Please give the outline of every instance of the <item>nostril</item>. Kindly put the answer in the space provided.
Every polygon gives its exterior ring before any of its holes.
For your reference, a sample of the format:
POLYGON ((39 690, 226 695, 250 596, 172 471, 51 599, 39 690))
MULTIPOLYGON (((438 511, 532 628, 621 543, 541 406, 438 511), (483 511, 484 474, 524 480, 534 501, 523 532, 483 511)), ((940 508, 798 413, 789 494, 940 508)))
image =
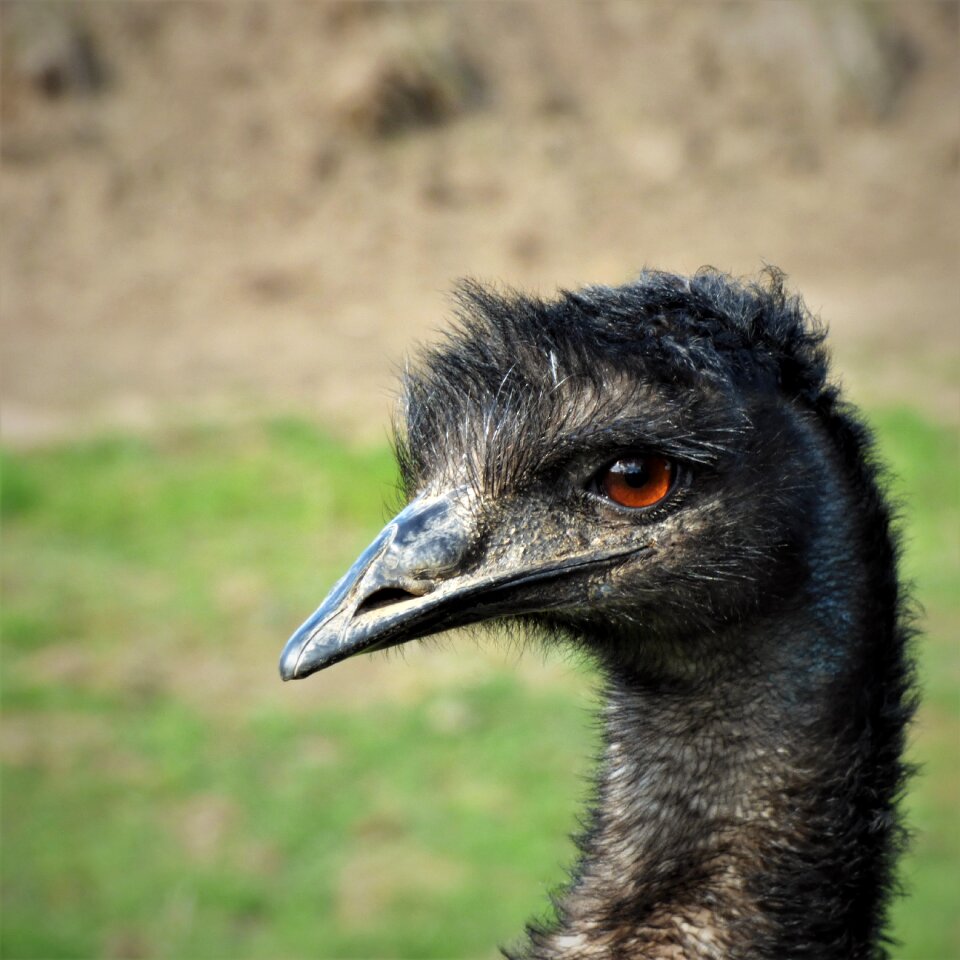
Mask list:
POLYGON ((376 590, 364 599, 356 609, 355 613, 360 614, 378 609, 407 600, 414 599, 422 595, 413 593, 405 589, 394 587, 385 587, 376 590))

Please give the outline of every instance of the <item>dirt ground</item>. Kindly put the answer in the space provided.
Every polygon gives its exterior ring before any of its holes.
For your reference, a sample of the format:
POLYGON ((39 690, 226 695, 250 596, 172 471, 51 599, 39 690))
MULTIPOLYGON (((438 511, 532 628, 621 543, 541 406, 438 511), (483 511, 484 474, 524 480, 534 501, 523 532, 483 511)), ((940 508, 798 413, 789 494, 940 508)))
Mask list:
POLYGON ((852 3, 406 3, 170 2, 63 4, 40 1, 2 5, 1 295, 3 438, 17 444, 113 426, 141 428, 193 418, 248 417, 287 410, 305 412, 365 441, 383 438, 395 368, 411 345, 443 325, 453 279, 467 275, 549 293, 559 286, 624 281, 644 265, 689 272, 706 263, 743 275, 776 263, 830 326, 838 363, 855 399, 871 404, 908 402, 951 422, 960 422, 959 170, 960 166, 960 7, 954 2, 852 3))

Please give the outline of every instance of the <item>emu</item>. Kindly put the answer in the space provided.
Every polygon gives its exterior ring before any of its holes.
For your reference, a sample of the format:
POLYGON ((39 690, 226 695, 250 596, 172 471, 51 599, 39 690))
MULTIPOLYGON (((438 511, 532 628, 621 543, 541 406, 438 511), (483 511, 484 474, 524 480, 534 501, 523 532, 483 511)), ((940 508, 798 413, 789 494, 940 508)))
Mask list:
POLYGON ((510 619, 552 644, 571 644, 596 660, 605 685, 603 756, 577 864, 550 925, 530 925, 519 956, 530 958, 879 958, 887 956, 886 917, 905 831, 896 807, 909 770, 901 759, 906 726, 914 708, 908 602, 897 578, 898 542, 869 430, 830 381, 824 331, 774 270, 752 283, 705 269, 688 278, 650 270, 628 285, 561 292, 552 302, 466 283, 458 291, 458 323, 406 372, 396 448, 407 503, 288 642, 280 660, 283 679, 301 678, 350 657, 472 623, 510 619))

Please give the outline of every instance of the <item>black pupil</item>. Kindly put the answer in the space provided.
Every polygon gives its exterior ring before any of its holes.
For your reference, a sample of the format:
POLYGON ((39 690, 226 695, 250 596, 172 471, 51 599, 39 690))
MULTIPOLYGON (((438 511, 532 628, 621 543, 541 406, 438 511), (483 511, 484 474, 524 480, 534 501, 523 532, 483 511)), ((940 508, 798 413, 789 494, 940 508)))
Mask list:
POLYGON ((647 484, 650 478, 649 471, 645 460, 630 460, 626 461, 619 461, 611 468, 612 472, 619 474, 627 485, 633 488, 640 488, 647 484))

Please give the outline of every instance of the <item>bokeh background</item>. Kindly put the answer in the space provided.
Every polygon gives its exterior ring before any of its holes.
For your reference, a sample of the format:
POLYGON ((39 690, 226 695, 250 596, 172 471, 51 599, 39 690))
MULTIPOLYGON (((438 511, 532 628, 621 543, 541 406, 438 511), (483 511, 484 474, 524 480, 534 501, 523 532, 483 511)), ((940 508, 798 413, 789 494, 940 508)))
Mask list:
POLYGON ((958 545, 960 361, 960 9, 955 2, 526 3, 34 2, 0 5, 3 532, 3 957, 494 957, 562 880, 594 742, 592 679, 586 666, 473 644, 468 638, 350 662, 301 684, 280 685, 275 667, 280 645, 379 526, 395 489, 387 432, 395 370, 410 347, 443 327, 452 280, 467 275, 548 293, 560 286, 625 281, 644 265, 688 272, 706 264, 747 276, 773 262, 830 326, 838 376, 875 425, 903 505, 907 570, 925 610, 920 659, 925 699, 910 748, 921 769, 907 801, 915 836, 895 914, 898 958, 960 957, 958 545))

